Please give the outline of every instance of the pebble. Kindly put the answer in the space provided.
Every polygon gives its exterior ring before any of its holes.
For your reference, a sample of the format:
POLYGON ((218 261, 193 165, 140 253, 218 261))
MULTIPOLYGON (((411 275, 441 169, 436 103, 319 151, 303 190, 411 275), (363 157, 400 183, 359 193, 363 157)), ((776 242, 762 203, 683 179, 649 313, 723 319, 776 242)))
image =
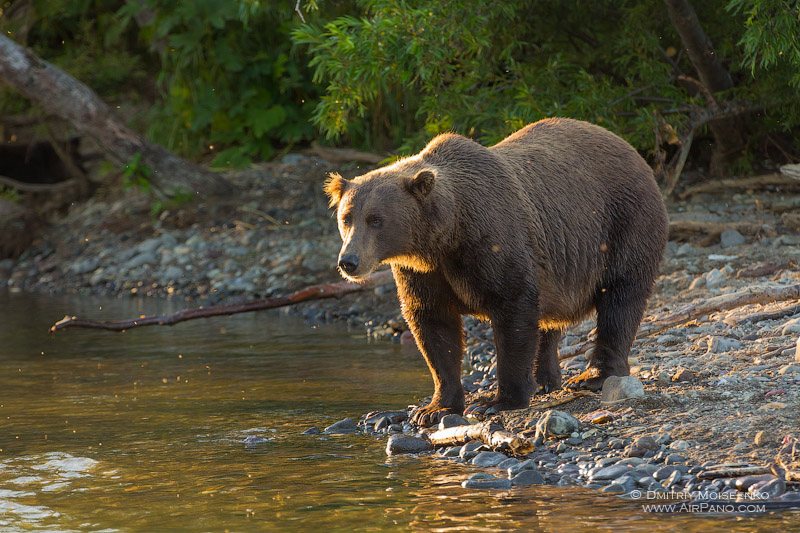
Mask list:
POLYGON ((455 414, 448 414, 443 417, 440 421, 438 426, 440 430, 464 425, 469 425, 469 423, 466 419, 459 415, 455 414))
POLYGON ((645 396, 644 388, 641 381, 637 378, 633 376, 626 376, 622 377, 616 376, 612 376, 607 378, 603 386, 601 394, 601 403, 613 403, 632 398, 640 398, 645 396))
POLYGON ((592 471, 589 477, 591 481, 598 481, 611 480, 616 478, 629 471, 630 467, 623 465, 611 465, 613 466, 603 467, 596 471, 592 471))
POLYGON ((724 285, 727 279, 726 274, 722 270, 715 268, 705 274, 706 286, 710 289, 718 288, 724 285))
POLYGON ((535 425, 536 430, 535 439, 542 442, 551 437, 560 438, 568 437, 573 433, 579 431, 580 427, 580 421, 572 415, 563 411, 549 410, 544 413, 538 420, 535 425))
POLYGON ((434 447, 427 439, 401 434, 396 434, 389 437, 386 448, 386 453, 388 456, 402 454, 413 454, 431 451, 434 447))
POLYGON ((477 473, 472 475, 462 483, 462 488, 473 489, 507 489, 511 488, 512 484, 511 480, 497 477, 483 473, 477 473))
POLYGON ((668 454, 664 460, 664 464, 669 465, 678 464, 682 464, 686 462, 686 459, 682 456, 678 454, 668 454))
POLYGON ((325 428, 323 432, 326 434, 346 434, 355 433, 357 430, 357 426, 355 421, 351 418, 345 418, 325 428))
POLYGON ((688 382, 693 381, 697 377, 696 373, 689 369, 683 367, 679 367, 676 372, 672 375, 671 380, 673 382, 688 382))
POLYGON ((706 341, 708 346, 707 353, 723 353, 742 348, 742 343, 738 340, 726 337, 716 336, 709 336, 706 341))
POLYGON ((531 459, 527 459, 519 463, 508 468, 508 474, 510 478, 515 476, 519 473, 525 470, 536 470, 536 465, 535 461, 531 459))
POLYGON ((482 467, 492 467, 497 466, 508 458, 505 454, 498 452, 484 451, 479 453, 471 460, 471 464, 482 467))
POLYGON ((474 457, 478 454, 478 449, 484 444, 480 441, 474 440, 476 441, 471 441, 462 446, 458 456, 463 459, 470 459, 474 457))
POLYGON ((669 444, 668 448, 671 450, 680 451, 684 451, 689 450, 690 446, 689 442, 682 440, 675 440, 669 444))
POLYGON ((722 232, 720 236, 720 243, 722 248, 725 249, 734 247, 739 246, 746 243, 746 239, 741 233, 734 229, 729 229, 722 232))
POLYGON ((511 484, 514 486, 525 486, 545 484, 545 480, 538 470, 532 469, 525 469, 510 478, 511 484))
POLYGON ((648 452, 659 450, 660 447, 653 437, 649 436, 642 436, 636 438, 629 446, 624 455, 628 457, 634 457, 641 458, 648 452))

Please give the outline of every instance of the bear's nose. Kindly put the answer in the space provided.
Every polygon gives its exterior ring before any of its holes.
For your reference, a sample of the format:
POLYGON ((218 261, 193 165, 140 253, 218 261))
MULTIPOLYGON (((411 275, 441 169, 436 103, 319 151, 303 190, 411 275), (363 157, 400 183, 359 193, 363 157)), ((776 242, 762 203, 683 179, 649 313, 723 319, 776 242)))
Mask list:
POLYGON ((339 259, 338 266, 346 273, 351 274, 357 270, 359 264, 359 260, 357 255, 353 254, 346 254, 339 259))

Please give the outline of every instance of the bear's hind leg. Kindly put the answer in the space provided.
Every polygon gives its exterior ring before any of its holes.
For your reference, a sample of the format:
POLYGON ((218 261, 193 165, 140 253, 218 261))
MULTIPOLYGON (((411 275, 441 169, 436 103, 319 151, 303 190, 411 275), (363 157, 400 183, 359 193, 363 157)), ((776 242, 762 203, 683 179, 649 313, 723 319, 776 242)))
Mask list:
POLYGON ((540 388, 540 392, 547 393, 557 390, 561 388, 561 375, 558 357, 558 347, 562 334, 561 330, 540 331, 539 348, 536 357, 534 374, 536 381, 540 388))
POLYGON ((587 369, 582 373, 568 380, 567 387, 574 389, 600 390, 608 376, 627 376, 630 372, 628 355, 643 315, 653 282, 645 282, 626 280, 599 291, 595 300, 597 315, 597 338, 594 351, 590 358, 587 369))

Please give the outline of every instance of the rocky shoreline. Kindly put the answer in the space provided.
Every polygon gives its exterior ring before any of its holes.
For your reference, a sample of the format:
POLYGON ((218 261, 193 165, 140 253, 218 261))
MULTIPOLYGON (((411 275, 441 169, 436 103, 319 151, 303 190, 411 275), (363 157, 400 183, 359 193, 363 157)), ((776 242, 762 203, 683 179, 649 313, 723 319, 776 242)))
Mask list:
MULTIPOLYGON (((800 303, 796 300, 741 306, 704 315, 656 335, 639 337, 631 353, 632 375, 642 392, 605 404, 599 395, 570 396, 565 390, 535 397, 528 409, 498 414, 492 421, 537 445, 525 457, 509 457, 477 441, 434 449, 424 433, 408 424, 406 411, 366 416, 325 431, 363 431, 377 436, 400 435, 436 458, 466 462, 484 469, 465 481, 466 488, 506 488, 526 484, 586 485, 634 499, 636 494, 690 494, 734 503, 768 501, 777 506, 800 506, 799 489, 768 470, 800 430, 800 303)), ((10 290, 185 299, 188 305, 209 304, 282 294, 311 284, 339 280, 333 266, 340 242, 319 183, 332 165, 320 159, 290 154, 285 159, 230 176, 243 192, 226 203, 173 206, 153 215, 151 199, 135 191, 102 193, 51 221, 51 227, 19 259, 0 261, 0 286, 10 290)), ((739 291, 779 289, 800 283, 800 234, 786 214, 800 209, 800 198, 776 190, 748 194, 699 195, 668 206, 674 228, 648 314, 656 318, 679 306, 739 291)), ((336 301, 313 302, 288 309, 313 323, 343 321, 374 336, 409 341, 392 286, 384 286, 336 301)), ((487 324, 467 318, 464 387, 472 395, 490 394, 496 385, 492 330, 487 324)), ((560 349, 565 353, 588 336, 594 323, 587 321, 567 331, 560 349)), ((586 368, 585 354, 561 361, 565 378, 586 368)))

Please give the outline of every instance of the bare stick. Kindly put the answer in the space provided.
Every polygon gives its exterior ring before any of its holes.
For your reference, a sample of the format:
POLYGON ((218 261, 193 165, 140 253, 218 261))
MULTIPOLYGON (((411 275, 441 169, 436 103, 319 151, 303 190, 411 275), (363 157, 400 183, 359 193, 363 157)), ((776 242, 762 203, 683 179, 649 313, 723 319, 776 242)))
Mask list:
MULTIPOLYGON (((652 317, 642 324, 636 339, 657 334, 673 327, 690 321, 708 314, 732 309, 752 304, 763 304, 781 301, 800 300, 800 284, 786 286, 762 288, 750 288, 735 292, 705 299, 700 303, 687 303, 676 311, 662 318, 652 317)), ((565 360, 586 352, 594 343, 590 340, 569 347, 561 351, 558 360, 565 360)))
POLYGON ((685 199, 697 194, 704 193, 714 193, 730 191, 737 189, 741 190, 760 189, 778 186, 779 187, 800 187, 800 181, 787 176, 783 174, 774 173, 745 178, 717 180, 703 183, 687 188, 679 194, 680 199, 685 199))
POLYGON ((670 240, 677 240, 686 239, 692 236, 703 235, 710 237, 717 237, 723 232, 729 229, 735 229, 741 233, 749 235, 768 234, 773 234, 775 230, 767 225, 749 222, 713 222, 686 220, 676 220, 669 223, 669 236, 670 240))
POLYGON ((534 445, 531 440, 506 430, 501 425, 487 421, 478 424, 457 426, 432 432, 427 437, 434 446, 443 446, 462 445, 473 440, 479 440, 494 449, 506 450, 515 455, 525 455, 533 451, 534 445))
POLYGON ((334 283, 313 285, 284 296, 272 297, 245 303, 186 309, 169 315, 153 316, 142 316, 138 318, 113 321, 98 321, 69 316, 55 323, 50 329, 51 334, 66 328, 85 328, 123 331, 137 327, 172 325, 190 320, 220 316, 284 307, 307 301, 339 297, 392 282, 392 272, 387 270, 374 273, 362 283, 358 284, 343 281, 334 283))
POLYGON ((295 11, 299 16, 302 22, 304 23, 306 22, 301 10, 301 0, 297 0, 296 4, 295 5, 295 11))
POLYGON ((0 185, 6 186, 22 192, 47 193, 52 193, 78 186, 76 179, 70 179, 52 184, 34 184, 22 182, 5 176, 0 175, 0 185))

